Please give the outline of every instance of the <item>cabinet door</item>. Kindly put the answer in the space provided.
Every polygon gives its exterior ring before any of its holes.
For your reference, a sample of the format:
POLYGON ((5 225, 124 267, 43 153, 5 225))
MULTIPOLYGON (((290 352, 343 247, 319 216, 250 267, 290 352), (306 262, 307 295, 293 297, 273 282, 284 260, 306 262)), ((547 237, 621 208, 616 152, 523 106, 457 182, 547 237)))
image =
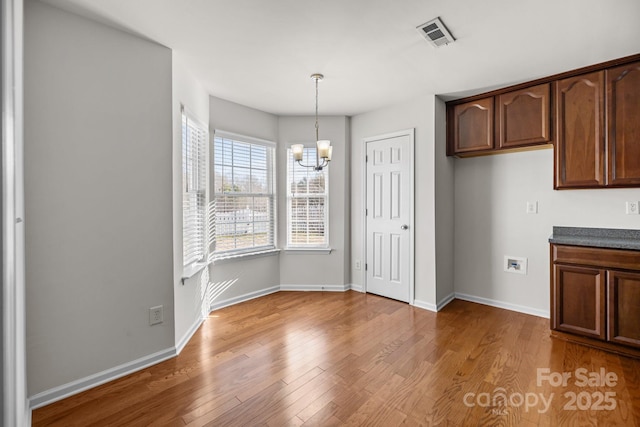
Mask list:
POLYGON ((556 117, 555 188, 591 188, 605 186, 604 104, 604 71, 564 79, 557 82, 555 94, 556 106, 556 117))
POLYGON ((640 62, 634 63, 614 68, 606 71, 607 100, 607 114, 608 136, 607 142, 608 158, 608 184, 612 186, 640 186, 640 62))
POLYGON ((550 132, 550 83, 503 94, 497 96, 497 114, 496 121, 498 144, 499 148, 504 148, 547 143, 551 141, 550 132))
POLYGON ((619 272, 609 271, 608 290, 608 340, 612 342, 628 345, 640 348, 640 273, 619 272))
POLYGON ((454 106, 453 111, 453 150, 455 154, 493 149, 493 143, 494 131, 493 127, 494 119, 494 99, 493 97, 454 106))
POLYGON ((593 268, 579 267, 556 264, 554 268, 554 290, 552 328, 558 330, 600 339, 606 339, 605 320, 605 271, 593 268))

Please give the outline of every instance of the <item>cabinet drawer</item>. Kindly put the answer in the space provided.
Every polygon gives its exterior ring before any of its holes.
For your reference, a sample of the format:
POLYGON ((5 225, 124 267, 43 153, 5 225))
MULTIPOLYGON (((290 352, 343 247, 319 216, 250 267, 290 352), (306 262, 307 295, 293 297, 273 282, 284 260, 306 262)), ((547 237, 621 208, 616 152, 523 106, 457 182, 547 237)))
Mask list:
POLYGON ((596 267, 629 270, 640 270, 640 251, 586 247, 559 245, 552 245, 552 246, 552 257, 554 263, 591 266, 596 267))

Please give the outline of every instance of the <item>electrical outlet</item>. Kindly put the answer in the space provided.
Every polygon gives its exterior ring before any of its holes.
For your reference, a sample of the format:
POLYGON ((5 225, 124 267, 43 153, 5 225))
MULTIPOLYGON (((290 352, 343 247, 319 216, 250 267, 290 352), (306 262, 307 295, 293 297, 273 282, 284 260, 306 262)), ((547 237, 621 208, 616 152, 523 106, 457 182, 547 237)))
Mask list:
POLYGON ((149 308, 149 325, 153 325, 163 323, 163 306, 162 305, 158 306, 149 308))
POLYGON ((526 213, 529 214, 537 214, 538 212, 538 202, 536 201, 532 202, 527 202, 526 205, 526 213))
POLYGON ((360 260, 355 260, 354 265, 355 270, 360 270, 361 268, 361 264, 360 260))
POLYGON ((627 201, 626 204, 626 214, 639 214, 639 202, 637 201, 627 201))

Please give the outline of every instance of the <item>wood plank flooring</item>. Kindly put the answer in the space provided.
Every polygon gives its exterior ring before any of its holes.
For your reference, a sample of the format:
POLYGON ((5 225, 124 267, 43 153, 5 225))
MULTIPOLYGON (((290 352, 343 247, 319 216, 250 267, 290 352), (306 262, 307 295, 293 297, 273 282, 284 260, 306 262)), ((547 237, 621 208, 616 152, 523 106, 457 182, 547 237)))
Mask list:
POLYGON ((344 293, 281 292, 213 312, 181 353, 176 358, 39 409, 33 412, 33 426, 308 426, 361 425, 394 426, 404 425, 497 426, 640 426, 640 361, 550 338, 548 320, 514 312, 456 300, 436 314, 388 299, 352 291, 344 293), (594 375, 604 369, 609 384, 598 384, 594 375), (559 378, 565 373, 570 374, 564 386, 559 378), (591 383, 582 385, 583 379, 591 375, 591 383))

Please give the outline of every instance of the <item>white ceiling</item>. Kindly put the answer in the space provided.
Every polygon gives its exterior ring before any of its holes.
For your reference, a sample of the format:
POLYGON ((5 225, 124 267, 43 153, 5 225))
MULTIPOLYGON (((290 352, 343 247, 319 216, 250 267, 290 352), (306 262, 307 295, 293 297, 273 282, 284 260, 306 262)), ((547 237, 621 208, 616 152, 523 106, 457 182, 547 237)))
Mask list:
POLYGON ((427 93, 457 97, 553 74, 640 52, 640 0, 279 0, 45 0, 49 3, 138 34, 171 48, 186 64, 211 95, 279 115, 308 115, 314 112, 314 82, 308 77, 317 71, 326 75, 320 84, 320 114, 353 115, 390 105, 427 93), (434 48, 416 31, 416 26, 439 16, 458 41, 445 47, 434 48))

